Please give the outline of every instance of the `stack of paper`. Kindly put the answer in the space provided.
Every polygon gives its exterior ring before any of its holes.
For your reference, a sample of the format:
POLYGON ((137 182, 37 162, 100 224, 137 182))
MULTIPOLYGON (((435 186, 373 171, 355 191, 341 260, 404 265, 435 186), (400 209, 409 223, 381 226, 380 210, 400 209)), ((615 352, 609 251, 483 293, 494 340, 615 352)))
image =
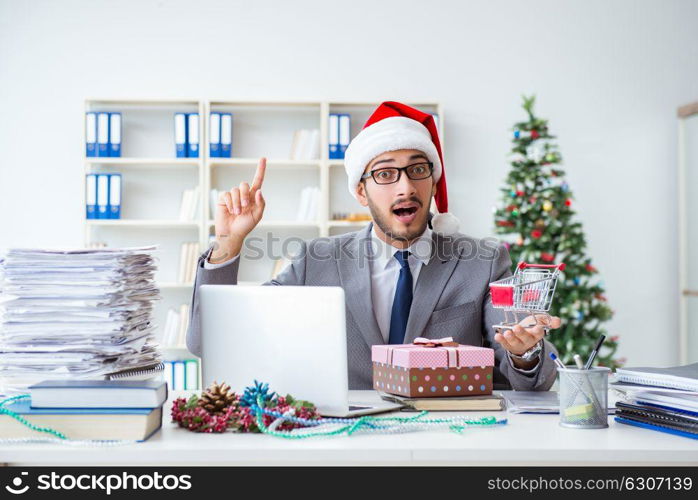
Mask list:
POLYGON ((153 255, 155 247, 65 250, 9 249, 0 258, 0 393, 6 394, 24 390, 29 385, 42 380, 61 378, 101 378, 121 370, 145 367, 159 363, 161 358, 153 337, 155 326, 152 321, 153 303, 161 297, 153 279, 156 265, 153 255))

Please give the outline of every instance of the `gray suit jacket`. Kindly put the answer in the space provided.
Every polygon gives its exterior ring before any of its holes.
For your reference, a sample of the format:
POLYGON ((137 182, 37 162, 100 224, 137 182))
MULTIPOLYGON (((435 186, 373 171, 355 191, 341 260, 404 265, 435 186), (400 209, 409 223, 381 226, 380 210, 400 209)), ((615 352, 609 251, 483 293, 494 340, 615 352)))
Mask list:
MULTIPOLYGON (((490 282, 511 275, 511 260, 505 247, 487 239, 475 239, 459 233, 448 238, 433 232, 433 252, 428 264, 423 266, 418 277, 405 334, 405 343, 411 343, 416 337, 437 338, 452 336, 457 343, 495 348, 494 384, 496 389, 548 390, 556 379, 556 367, 548 355, 556 349, 546 340, 537 368, 530 374, 515 369, 505 351, 494 339, 493 325, 503 320, 503 310, 493 308, 488 296, 490 282)), ((297 256, 277 277, 263 285, 343 286, 346 299, 346 326, 348 347, 349 389, 372 389, 371 345, 384 344, 372 307, 369 260, 371 248, 370 224, 360 231, 312 240, 302 244, 297 256)), ((189 328, 187 334, 187 346, 192 353, 201 356, 200 314, 198 288, 205 284, 236 284, 240 259, 216 269, 205 269, 203 263, 209 254, 210 248, 199 257, 194 287, 189 328)))

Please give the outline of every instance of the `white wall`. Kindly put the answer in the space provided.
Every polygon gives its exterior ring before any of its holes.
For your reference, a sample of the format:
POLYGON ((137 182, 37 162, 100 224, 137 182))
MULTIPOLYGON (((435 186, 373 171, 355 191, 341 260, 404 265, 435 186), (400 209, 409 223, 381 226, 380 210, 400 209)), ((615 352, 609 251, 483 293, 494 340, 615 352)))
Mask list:
POLYGON ((521 93, 537 93, 539 115, 549 118, 553 134, 557 134, 579 214, 587 233, 590 253, 604 278, 610 304, 616 312, 609 331, 621 335, 621 352, 633 364, 668 364, 677 361, 677 340, 676 107, 698 99, 698 1, 570 1, 426 2, 417 0, 330 2, 301 0, 289 1, 44 1, 0 0, 0 246, 79 245, 82 241, 82 110, 85 97, 165 97, 295 99, 441 100, 448 131, 445 140, 451 209, 464 223, 466 232, 479 236, 492 235, 492 209, 506 174, 511 124, 524 118, 520 105, 521 93))

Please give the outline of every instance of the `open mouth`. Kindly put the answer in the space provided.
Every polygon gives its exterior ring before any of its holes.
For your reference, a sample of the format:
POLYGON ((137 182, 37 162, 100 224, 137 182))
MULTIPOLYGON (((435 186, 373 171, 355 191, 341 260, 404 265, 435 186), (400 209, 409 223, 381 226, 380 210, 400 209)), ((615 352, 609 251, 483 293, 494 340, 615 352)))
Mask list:
POLYGON ((400 205, 396 208, 392 210, 393 213, 398 220, 404 224, 408 224, 415 220, 416 216, 419 206, 415 203, 407 203, 400 205))

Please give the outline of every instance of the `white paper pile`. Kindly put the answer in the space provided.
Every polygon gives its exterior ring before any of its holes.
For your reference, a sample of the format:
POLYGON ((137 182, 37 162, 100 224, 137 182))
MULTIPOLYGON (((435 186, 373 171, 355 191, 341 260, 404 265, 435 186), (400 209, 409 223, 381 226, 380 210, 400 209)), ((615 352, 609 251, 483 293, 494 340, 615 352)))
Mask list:
POLYGON ((152 321, 153 305, 160 297, 154 278, 156 263, 154 247, 110 248, 72 250, 9 249, 0 258, 0 394, 8 394, 23 391, 30 384, 51 378, 103 378, 107 375, 127 369, 148 367, 160 362, 161 358, 153 334, 155 327, 152 321))

